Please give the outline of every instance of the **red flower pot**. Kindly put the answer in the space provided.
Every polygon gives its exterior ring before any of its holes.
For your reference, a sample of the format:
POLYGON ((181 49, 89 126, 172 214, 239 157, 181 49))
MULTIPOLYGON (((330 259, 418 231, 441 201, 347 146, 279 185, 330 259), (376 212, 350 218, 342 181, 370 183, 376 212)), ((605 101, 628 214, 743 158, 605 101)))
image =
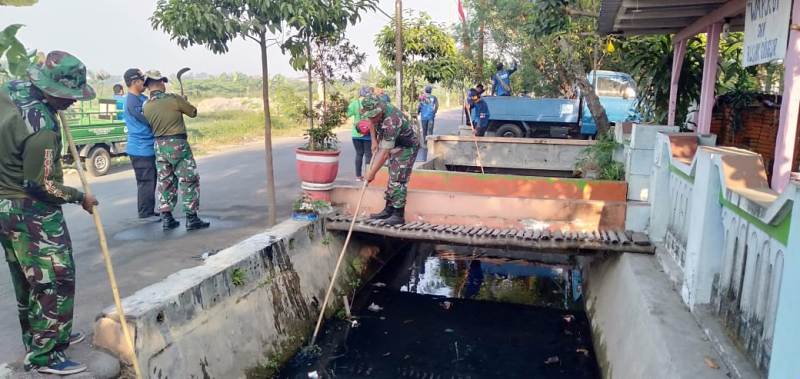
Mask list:
POLYGON ((296 166, 298 174, 302 182, 317 184, 327 184, 335 182, 338 172, 340 151, 308 151, 300 148, 296 148, 296 166))

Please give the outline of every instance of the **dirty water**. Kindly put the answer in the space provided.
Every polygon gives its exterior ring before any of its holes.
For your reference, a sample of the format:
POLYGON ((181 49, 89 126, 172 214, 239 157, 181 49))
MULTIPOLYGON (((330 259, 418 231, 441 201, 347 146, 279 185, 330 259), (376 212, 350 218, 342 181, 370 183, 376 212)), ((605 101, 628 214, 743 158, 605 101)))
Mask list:
POLYGON ((322 355, 310 362, 303 356, 296 357, 276 376, 282 378, 543 378, 600 378, 599 370, 592 346, 590 324, 584 311, 579 271, 569 266, 485 258, 476 259, 455 252, 446 246, 419 246, 408 253, 399 253, 357 294, 352 307, 353 320, 334 318, 327 321, 318 341, 322 355))

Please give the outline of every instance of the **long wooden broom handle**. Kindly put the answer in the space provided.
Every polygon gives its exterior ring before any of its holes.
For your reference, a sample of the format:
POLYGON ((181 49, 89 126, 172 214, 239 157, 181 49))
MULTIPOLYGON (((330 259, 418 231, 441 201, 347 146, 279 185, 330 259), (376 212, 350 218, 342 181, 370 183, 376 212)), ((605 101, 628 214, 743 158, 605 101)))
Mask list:
MULTIPOLYGON (((117 313, 119 317, 123 332, 132 356, 131 359, 137 379, 143 379, 140 369, 132 337, 128 327, 121 301, 114 271, 107 243, 106 234, 97 207, 94 205, 92 213, 98 236, 100 246, 111 287, 117 313)), ((74 160, 82 185, 85 195, 92 195, 90 186, 85 176, 81 161, 71 133, 69 125, 63 113, 59 111, 59 116, 64 134, 66 134, 69 150, 74 160)))
MULTIPOLYGON (((338 258, 332 278, 326 292, 311 341, 310 346, 314 345, 320 329, 325 312, 328 303, 334 286, 347 248, 351 239, 354 227, 368 184, 367 180, 364 180, 357 204, 348 231, 346 238, 338 258)), ((368 170, 372 167, 370 166, 368 170)))
POLYGON ((473 131, 473 139, 476 149, 477 157, 476 155, 476 160, 482 174, 485 174, 484 168, 482 164, 482 160, 480 150, 478 145, 478 141, 477 137, 475 133, 476 131, 474 127, 474 125, 469 114, 468 114, 467 118, 469 123, 469 125, 473 131))

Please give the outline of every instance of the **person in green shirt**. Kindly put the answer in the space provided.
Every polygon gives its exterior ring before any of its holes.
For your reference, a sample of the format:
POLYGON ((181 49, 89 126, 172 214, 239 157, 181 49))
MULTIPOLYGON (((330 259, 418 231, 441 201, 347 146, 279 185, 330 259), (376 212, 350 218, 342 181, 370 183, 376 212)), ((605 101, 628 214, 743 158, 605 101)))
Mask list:
POLYGON ((369 128, 365 132, 359 129, 358 125, 361 120, 361 99, 371 94, 371 88, 367 87, 362 87, 359 93, 359 97, 354 98, 350 103, 347 110, 347 116, 352 118, 353 122, 352 133, 352 140, 356 152, 355 163, 356 181, 363 181, 362 170, 365 164, 368 168, 372 158, 371 138, 369 128))
POLYGON ((80 60, 63 51, 52 51, 42 61, 31 65, 27 71, 28 79, 12 81, 0 88, 0 244, 4 250, 15 292, 23 342, 27 353, 24 360, 24 369, 59 375, 68 375, 86 371, 86 366, 68 359, 65 352, 68 347, 84 338, 80 333, 72 333, 73 310, 75 287, 75 267, 70 236, 64 218, 61 206, 68 203, 80 204, 90 214, 98 203, 93 196, 64 185, 61 160, 61 129, 55 113, 66 109, 78 100, 89 100, 95 97, 95 91, 86 83, 86 68, 80 60))
POLYGON ((161 205, 162 227, 165 231, 178 227, 180 223, 175 219, 172 213, 177 204, 179 190, 182 199, 183 209, 186 215, 186 229, 190 231, 209 227, 210 223, 199 218, 199 177, 196 164, 188 139, 183 115, 193 118, 197 116, 197 109, 182 96, 166 92, 166 84, 169 80, 157 71, 147 71, 145 85, 150 93, 150 99, 144 104, 143 112, 153 131, 156 143, 156 161, 161 205))

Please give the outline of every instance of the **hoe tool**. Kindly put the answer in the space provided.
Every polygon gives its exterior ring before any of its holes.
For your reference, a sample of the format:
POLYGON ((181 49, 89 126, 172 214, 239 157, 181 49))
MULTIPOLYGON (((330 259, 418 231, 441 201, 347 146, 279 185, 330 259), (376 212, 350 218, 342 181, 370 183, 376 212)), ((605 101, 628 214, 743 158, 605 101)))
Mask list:
POLYGON ((182 76, 187 72, 191 70, 189 67, 184 67, 177 72, 177 79, 180 85, 181 92, 181 96, 185 96, 184 93, 184 89, 182 81, 182 76))

